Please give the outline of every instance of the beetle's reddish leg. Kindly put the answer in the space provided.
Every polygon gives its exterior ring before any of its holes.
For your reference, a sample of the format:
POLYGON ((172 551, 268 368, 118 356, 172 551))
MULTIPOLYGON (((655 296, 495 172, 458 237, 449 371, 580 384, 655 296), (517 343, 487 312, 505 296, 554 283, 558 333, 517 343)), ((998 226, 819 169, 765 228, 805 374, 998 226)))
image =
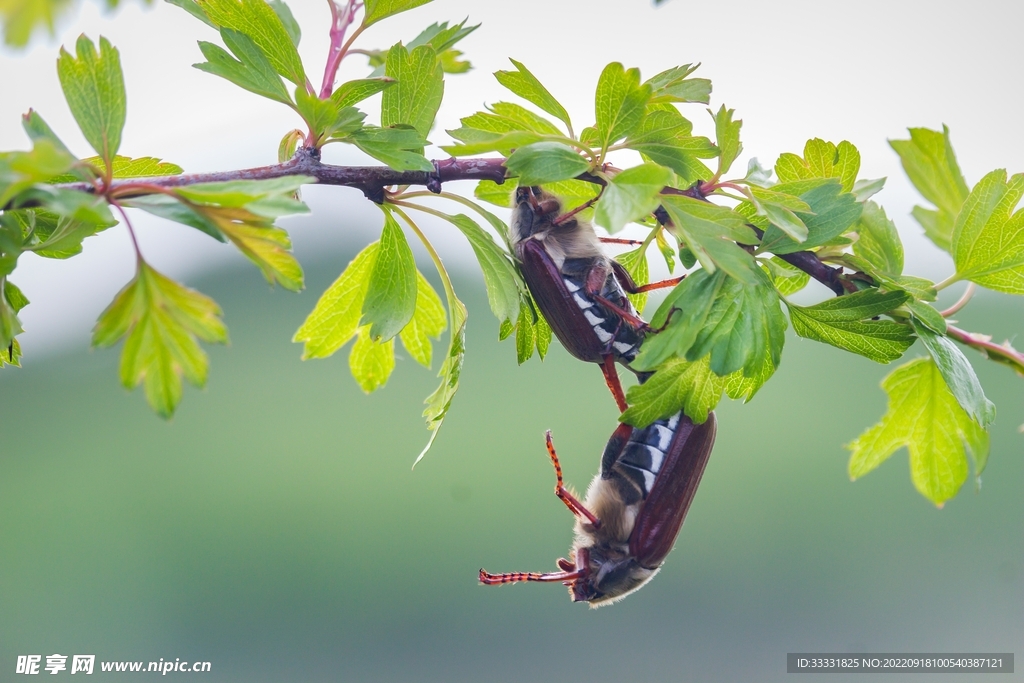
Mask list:
POLYGON ((596 294, 592 297, 598 302, 617 315, 625 322, 629 323, 636 328, 645 330, 650 329, 648 324, 645 320, 615 304, 606 298, 596 294))
POLYGON ((631 290, 626 290, 631 294, 636 294, 650 291, 662 288, 672 287, 680 283, 686 276, 679 276, 679 277, 667 279, 665 280, 640 286, 635 286, 635 289, 631 290))
POLYGON ((625 245, 636 246, 643 244, 643 241, 620 238, 603 237, 599 237, 599 240, 603 243, 621 244, 625 245))
POLYGON ((603 356, 603 360, 600 366, 604 375, 607 385, 615 400, 620 413, 624 412, 629 408, 616 370, 614 357, 610 354, 603 356))
POLYGON ((577 214, 593 205, 600 196, 600 194, 587 201, 568 212, 562 215, 556 217, 551 221, 556 227, 568 221, 577 214))
POLYGON ((600 528, 602 522, 581 503, 564 487, 561 467, 553 444, 550 429, 546 433, 546 446, 551 460, 555 469, 556 475, 556 480, 555 494, 569 509, 575 515, 582 515, 596 528, 600 528))
POLYGON ((544 573, 536 573, 516 572, 497 574, 491 574, 480 568, 479 575, 479 582, 485 585, 494 585, 521 582, 572 582, 581 577, 583 572, 579 570, 544 573))

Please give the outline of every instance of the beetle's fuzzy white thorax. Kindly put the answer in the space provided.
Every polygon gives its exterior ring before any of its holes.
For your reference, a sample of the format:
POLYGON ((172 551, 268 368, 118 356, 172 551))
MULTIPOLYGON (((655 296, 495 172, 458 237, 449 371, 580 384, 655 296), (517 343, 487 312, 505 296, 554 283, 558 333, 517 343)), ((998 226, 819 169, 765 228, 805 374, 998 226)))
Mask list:
POLYGON ((529 201, 521 200, 514 209, 510 226, 510 240, 513 246, 527 239, 535 239, 540 241, 558 269, 561 269, 566 258, 598 259, 607 260, 602 250, 600 241, 591 223, 573 218, 560 225, 555 225, 552 220, 561 214, 561 204, 554 195, 544 192, 535 198, 550 210, 538 215, 529 201))

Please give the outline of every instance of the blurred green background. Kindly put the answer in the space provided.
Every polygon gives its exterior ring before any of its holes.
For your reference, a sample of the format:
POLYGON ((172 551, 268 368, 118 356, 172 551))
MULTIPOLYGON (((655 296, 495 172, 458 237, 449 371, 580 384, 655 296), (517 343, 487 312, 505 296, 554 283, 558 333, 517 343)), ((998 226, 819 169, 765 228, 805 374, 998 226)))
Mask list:
MULTIPOLYGON (((209 660, 214 668, 204 681, 769 681, 785 679, 787 651, 1019 651, 1024 638, 1024 435, 1024 381, 1000 367, 977 363, 988 394, 1000 409, 981 493, 969 485, 940 512, 912 489, 905 450, 855 485, 847 477, 845 444, 880 417, 887 404, 878 384, 888 369, 812 342, 791 338, 779 373, 749 405, 722 404, 718 442, 676 549, 655 581, 620 604, 596 611, 572 604, 561 585, 521 585, 487 588, 476 585, 477 569, 550 571, 571 542, 572 517, 552 494, 553 476, 543 445, 543 431, 551 428, 569 481, 585 489, 615 423, 615 410, 598 371, 553 348, 546 362, 516 367, 512 342, 498 343, 479 280, 465 274, 456 283, 471 312, 463 386, 433 450, 414 472, 409 467, 428 436, 420 420, 421 400, 435 387, 434 373, 401 359, 388 387, 367 398, 347 374, 347 351, 327 361, 302 362, 290 336, 352 253, 323 253, 306 264, 309 288, 299 296, 267 289, 254 268, 229 269, 188 283, 220 301, 232 336, 231 348, 211 348, 212 368, 207 390, 189 390, 175 420, 165 424, 150 412, 139 392, 129 396, 116 382, 117 351, 74 352, 0 374, 0 680, 11 680, 17 654, 96 654, 98 660, 209 660)), ((1011 337, 1024 327, 1020 300, 981 297, 961 316, 965 328, 1011 337)), ((101 674, 96 679, 145 680, 147 675, 101 674)))

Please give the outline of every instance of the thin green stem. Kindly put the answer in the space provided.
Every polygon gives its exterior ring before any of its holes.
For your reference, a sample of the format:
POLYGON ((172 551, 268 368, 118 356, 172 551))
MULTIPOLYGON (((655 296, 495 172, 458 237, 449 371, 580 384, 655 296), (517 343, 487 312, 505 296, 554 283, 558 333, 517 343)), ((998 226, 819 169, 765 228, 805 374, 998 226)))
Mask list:
POLYGON ((386 205, 401 217, 414 232, 425 247, 435 266, 447 292, 454 296, 454 288, 446 269, 443 264, 439 255, 429 240, 416 224, 401 207, 418 209, 437 216, 444 217, 444 213, 412 203, 393 200, 389 199, 386 205))
POLYGON ((954 274, 934 286, 935 291, 940 291, 957 282, 962 278, 956 273, 954 274))
POLYGON ((951 307, 941 312, 942 317, 948 317, 953 315, 967 305, 973 296, 977 289, 977 284, 970 282, 964 293, 958 301, 951 307))

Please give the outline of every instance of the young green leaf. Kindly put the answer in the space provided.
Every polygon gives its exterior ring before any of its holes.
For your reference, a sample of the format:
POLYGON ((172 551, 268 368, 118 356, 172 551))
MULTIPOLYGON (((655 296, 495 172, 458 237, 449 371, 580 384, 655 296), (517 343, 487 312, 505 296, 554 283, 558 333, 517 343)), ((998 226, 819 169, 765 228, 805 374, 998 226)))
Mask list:
POLYGON ((293 342, 305 342, 302 359, 329 357, 357 334, 371 272, 375 266, 380 242, 373 242, 363 249, 349 264, 339 277, 321 296, 313 310, 294 335, 293 342))
POLYGON ((512 178, 504 181, 501 185, 489 180, 480 180, 474 190, 474 196, 478 199, 503 208, 512 208, 514 203, 514 194, 518 184, 517 179, 512 178))
POLYGON ((536 343, 535 331, 531 313, 527 307, 520 307, 517 323, 515 328, 516 336, 515 338, 518 364, 521 365, 530 359, 533 355, 536 343))
POLYGON ((554 116, 566 124, 570 132, 572 128, 570 119, 566 110, 522 63, 509 59, 518 71, 498 71, 494 74, 499 83, 517 95, 536 105, 542 110, 554 116))
POLYGON ((76 41, 76 58, 62 48, 57 65, 59 79, 70 109, 86 139, 96 152, 104 159, 112 159, 118 150, 126 116, 126 99, 124 82, 118 52, 105 38, 100 37, 98 53, 94 44, 83 34, 76 41))
POLYGON ((553 335, 552 329, 546 319, 542 316, 539 316, 534 325, 534 331, 538 356, 543 361, 547 354, 553 335))
POLYGON ((220 318, 221 311, 213 300, 160 274, 143 261, 139 261, 136 276, 117 296, 99 318, 93 333, 93 345, 103 347, 110 346, 125 337, 120 366, 120 379, 126 388, 131 389, 144 381, 146 397, 152 408, 162 417, 169 418, 180 401, 182 393, 182 376, 196 386, 204 386, 207 377, 208 360, 197 340, 226 343, 227 331, 220 318))
POLYGON ((354 107, 349 106, 338 109, 333 100, 324 100, 300 88, 295 91, 295 100, 296 108, 304 120, 317 141, 321 141, 331 136, 343 137, 361 129, 365 114, 354 107))
POLYGON ((905 304, 907 309, 911 312, 916 323, 920 323, 937 334, 946 335, 948 328, 947 322, 940 312, 930 305, 923 302, 912 299, 905 304))
POLYGON ((897 369, 882 381, 882 386, 889 396, 888 410, 879 423, 869 429, 847 446, 852 451, 849 466, 850 479, 857 479, 875 469, 899 448, 905 446, 909 449, 912 481, 919 492, 940 507, 957 492, 967 477, 967 453, 974 457, 976 474, 983 470, 989 447, 988 434, 962 409, 946 385, 938 368, 931 359, 917 359, 897 369))
POLYGON ((17 314, 28 302, 17 287, 8 282, 4 278, 0 278, 0 353, 7 355, 7 364, 14 364, 14 360, 12 346, 15 341, 15 337, 24 331, 17 314))
POLYGON ((0 206, 4 206, 13 198, 37 184, 46 182, 69 171, 76 162, 75 158, 56 147, 50 140, 42 139, 35 141, 33 149, 27 152, 0 152, 0 206))
POLYGON ((518 176, 518 182, 520 186, 536 185, 574 178, 590 169, 590 164, 571 148, 560 143, 550 142, 537 142, 517 149, 508 158, 505 165, 510 174, 518 176))
POLYGON ((988 174, 978 183, 964 202, 952 233, 952 250, 958 278, 970 280, 988 288, 1013 294, 1024 294, 1024 208, 1013 213, 1024 194, 1024 174, 1016 174, 1007 181, 1005 170, 997 170, 988 174))
POLYGON ((465 327, 467 316, 467 311, 464 305, 456 296, 449 277, 440 260, 435 258, 435 264, 442 279, 448 304, 450 337, 448 349, 439 373, 441 382, 437 389, 425 400, 426 408, 423 414, 427 422, 427 427, 432 433, 426 445, 414 462, 414 467, 429 451, 449 409, 452 400, 458 389, 465 355, 465 327))
POLYGON ((742 399, 745 403, 750 401, 765 383, 772 377, 778 366, 778 360, 773 358, 773 351, 772 347, 766 347, 759 362, 754 362, 742 372, 736 372, 725 378, 726 382, 725 389, 727 395, 734 400, 742 399))
POLYGON ((298 87, 306 87, 306 76, 296 46, 282 20, 270 5, 262 0, 196 0, 198 4, 213 23, 220 29, 229 29, 245 35, 257 46, 276 73, 290 81, 298 87))
POLYGON ((264 227, 222 220, 218 224, 222 233, 227 236, 243 254, 259 267, 267 281, 272 284, 277 283, 291 291, 300 291, 305 287, 302 268, 291 252, 291 243, 287 232, 279 228, 268 226, 264 227))
POLYGON ((432 347, 431 338, 438 339, 446 328, 447 322, 445 310, 438 295, 422 273, 417 272, 417 289, 416 308, 412 319, 399 334, 402 344, 411 357, 423 366, 430 368, 432 361, 432 347))
POLYGON ((817 138, 806 141, 803 158, 791 153, 783 153, 776 162, 775 171, 779 181, 783 183, 820 178, 839 178, 844 192, 853 192, 861 161, 860 153, 852 143, 843 141, 837 145, 817 138))
POLYGON ((667 195, 662 198, 662 205, 670 216, 676 234, 693 252, 704 268, 713 273, 718 267, 733 277, 748 284, 755 284, 759 281, 756 275, 757 270, 751 255, 735 243, 755 244, 758 238, 742 216, 730 209, 683 196, 667 195))
POLYGON ((718 155, 718 149, 708 138, 691 136, 692 124, 673 108, 669 110, 649 110, 638 128, 627 138, 624 145, 641 153, 644 158, 671 169, 676 172, 684 183, 691 184, 699 180, 711 179, 712 173, 700 159, 713 158, 718 155))
POLYGON ((656 164, 647 163, 624 170, 610 178, 597 204, 595 218, 597 223, 612 233, 620 231, 626 224, 647 216, 661 204, 661 190, 673 181, 672 171, 656 164))
POLYGON ((6 349, 0 349, 0 369, 8 365, 15 367, 21 367, 21 359, 23 355, 19 340, 16 338, 11 341, 6 349))
POLYGON ((897 291, 884 293, 871 289, 838 297, 810 307, 801 307, 787 302, 794 330, 799 336, 826 343, 863 356, 880 363, 888 363, 901 357, 914 341, 914 337, 909 326, 894 322, 866 320, 890 311, 906 302, 909 297, 905 292, 897 291))
POLYGON ((809 283, 810 277, 808 273, 799 269, 778 257, 773 257, 761 264, 770 277, 778 292, 783 296, 790 296, 800 291, 809 283))
POLYGON ((941 248, 949 252, 954 223, 969 192, 955 157, 949 138, 949 129, 944 124, 942 132, 934 131, 923 128, 910 128, 910 140, 890 140, 890 144, 900 157, 903 167, 911 181, 920 193, 938 209, 932 210, 919 206, 914 207, 913 214, 925 230, 926 235, 941 248))
POLYGON ((687 77, 701 65, 691 65, 687 64, 669 69, 658 74, 644 83, 652 87, 652 102, 684 102, 708 104, 713 85, 709 79, 687 77))
MULTIPOLYGON (((492 237, 470 218, 463 214, 445 217, 463 233, 469 241, 479 263, 485 281, 489 305, 493 313, 499 321, 516 319, 519 314, 520 292, 521 288, 517 282, 518 278, 515 268, 504 251, 499 248, 492 237)), ((503 229, 500 234, 505 234, 508 230, 499 222, 503 229)))
POLYGON ((753 197, 753 202, 759 215, 765 216, 771 223, 797 242, 803 242, 808 238, 809 232, 807 226, 794 211, 810 212, 810 207, 804 202, 795 196, 753 186, 749 186, 750 191, 753 197))
POLYGON ((853 246, 854 254, 864 259, 872 268, 875 273, 895 279, 902 274, 904 263, 904 250, 895 225, 887 216, 883 208, 874 202, 868 201, 863 204, 863 211, 856 228, 859 237, 853 246))
POLYGON ((366 0, 365 5, 365 13, 363 21, 363 26, 369 26, 383 19, 431 2, 431 0, 366 0))
POLYGON ((170 4, 181 8, 210 27, 217 29, 217 27, 210 19, 194 0, 164 0, 170 4))
POLYGON ((717 375, 724 376, 741 369, 746 377, 760 371, 765 350, 770 348, 773 366, 777 366, 780 360, 786 326, 777 295, 762 272, 756 270, 756 283, 747 284, 729 277, 719 270, 713 274, 703 269, 692 274, 670 294, 659 308, 652 321, 654 327, 666 327, 660 333, 647 339, 632 367, 642 370, 654 370, 664 362, 674 357, 695 361, 710 354, 710 367, 717 375))
MULTIPOLYGON (((635 284, 643 286, 649 283, 649 267, 644 246, 637 249, 620 254, 615 258, 628 272, 635 284)), ((645 291, 638 294, 626 294, 630 301, 638 312, 642 314, 647 302, 648 295, 645 291)))
POLYGON ((632 134, 639 126, 644 116, 646 106, 651 97, 652 89, 650 85, 640 85, 640 71, 634 68, 626 70, 621 63, 614 62, 607 65, 600 75, 595 94, 596 129, 602 150, 607 149, 611 144, 632 134))
POLYGON ((973 367, 958 347, 949 338, 937 334, 926 327, 915 323, 913 328, 926 347, 941 375, 947 387, 967 414, 982 427, 987 427, 994 421, 996 413, 994 404, 986 397, 973 367))
POLYGON ((370 273, 368 287, 362 309, 363 323, 371 325, 370 336, 375 341, 388 341, 398 334, 412 318, 415 312, 417 294, 416 267, 414 257, 402 230, 390 211, 384 210, 385 221, 374 266, 370 273))
POLYGON ((330 99, 338 110, 351 106, 395 85, 396 81, 391 78, 368 78, 349 81, 342 84, 335 89, 330 99))
MULTIPOLYGON (((69 158, 76 158, 67 147, 39 114, 34 109, 30 109, 27 113, 22 116, 22 126, 28 136, 34 143, 40 140, 45 140, 49 142, 53 149, 69 158)), ((87 177, 83 177, 80 179, 87 179, 87 177)))
POLYGON ((349 356, 349 368, 354 378, 364 392, 368 394, 385 385, 395 367, 394 340, 376 341, 372 338, 368 326, 361 326, 357 332, 357 337, 349 356))
POLYGON ((780 183, 772 188, 773 192, 796 196, 810 207, 810 212, 798 211, 794 212, 807 228, 807 238, 799 243, 775 225, 770 225, 762 237, 759 251, 780 254, 791 253, 824 245, 850 229, 861 215, 862 206, 851 193, 843 192, 839 179, 814 179, 789 183, 780 183))
POLYGON ((381 124, 385 127, 401 124, 410 125, 424 138, 428 135, 441 102, 444 89, 443 71, 433 49, 425 45, 408 50, 399 42, 389 50, 385 68, 386 76, 397 81, 397 85, 383 92, 381 110, 381 124))
POLYGON ((282 0, 268 0, 268 3, 277 15, 285 29, 292 43, 298 48, 301 38, 301 29, 287 4, 282 0))
POLYGON ((292 101, 280 76, 259 46, 247 35, 229 28, 220 29, 222 38, 235 57, 215 44, 204 41, 199 41, 200 50, 208 61, 194 64, 194 68, 223 78, 246 90, 275 101, 290 105, 292 101))
POLYGON ((711 371, 707 356, 693 362, 675 358, 665 364, 644 384, 631 387, 627 393, 627 400, 630 406, 620 417, 620 421, 640 428, 647 426, 657 420, 672 416, 681 409, 697 424, 705 422, 709 413, 719 402, 726 383, 726 378, 720 377, 711 371))
POLYGON ((423 156, 422 150, 427 142, 416 130, 410 127, 381 128, 370 126, 366 126, 342 138, 343 141, 354 144, 365 153, 398 171, 413 170, 430 172, 434 170, 433 164, 423 156))
POLYGON ((23 223, 23 231, 26 235, 31 234, 31 239, 22 246, 25 251, 31 251, 44 258, 65 259, 82 252, 82 240, 97 233, 107 226, 72 218, 41 209, 30 209, 20 211, 6 212, 4 217, 23 223))
POLYGON ((720 177, 728 171, 732 164, 742 151, 742 145, 740 141, 740 131, 742 124, 742 120, 733 120, 734 110, 725 108, 723 104, 717 114, 712 114, 715 121, 717 146, 720 152, 717 176, 720 177))

